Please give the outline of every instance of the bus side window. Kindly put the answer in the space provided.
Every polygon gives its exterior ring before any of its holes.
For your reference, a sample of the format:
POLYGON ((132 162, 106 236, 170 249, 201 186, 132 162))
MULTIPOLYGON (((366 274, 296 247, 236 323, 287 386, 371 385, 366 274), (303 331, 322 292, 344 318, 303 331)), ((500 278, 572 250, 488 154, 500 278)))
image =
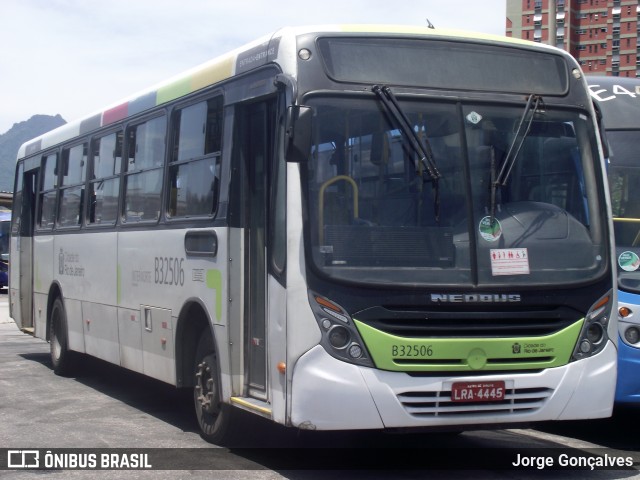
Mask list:
POLYGON ((177 110, 174 115, 172 125, 172 137, 174 141, 169 172, 169 196, 168 215, 173 218, 213 215, 216 210, 219 186, 222 130, 222 97, 218 96, 177 110))
POLYGON ((59 200, 59 204, 58 227, 80 226, 82 222, 84 187, 87 159, 87 144, 84 143, 70 148, 64 148, 62 151, 62 170, 59 200))
POLYGON ((161 116, 128 128, 127 135, 128 164, 125 179, 124 218, 125 222, 150 221, 157 221, 160 215, 162 192, 162 182, 165 147, 166 125, 166 116, 161 116))
POLYGON ((39 207, 37 223, 39 230, 52 230, 55 220, 56 190, 58 183, 57 179, 58 171, 58 153, 53 153, 43 157, 42 162, 42 180, 39 187, 39 207))
POLYGON ((89 189, 89 210, 88 223, 93 224, 115 224, 117 218, 122 154, 123 133, 120 131, 94 140, 92 148, 93 158, 91 177, 89 189))

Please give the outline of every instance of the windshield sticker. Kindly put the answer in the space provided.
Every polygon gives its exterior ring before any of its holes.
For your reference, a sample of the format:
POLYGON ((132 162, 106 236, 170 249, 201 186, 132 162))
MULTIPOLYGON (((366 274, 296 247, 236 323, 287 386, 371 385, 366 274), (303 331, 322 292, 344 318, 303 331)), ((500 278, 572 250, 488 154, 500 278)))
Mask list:
POLYGON ((466 118, 469 122, 475 125, 476 125, 481 121, 483 117, 481 115, 474 111, 473 111, 467 115, 466 118))
POLYGON ((509 275, 526 275, 530 274, 529 262, 527 248, 514 248, 510 249, 491 249, 490 251, 492 274, 494 276, 509 275))
POLYGON ((618 262, 621 269, 629 272, 638 270, 640 266, 640 259, 636 253, 630 251, 626 251, 619 255, 618 262))
POLYGON ((493 242, 497 241, 501 237, 502 233, 502 228, 500 222, 494 216, 493 221, 490 216, 486 216, 480 221, 479 228, 479 233, 486 241, 493 242))

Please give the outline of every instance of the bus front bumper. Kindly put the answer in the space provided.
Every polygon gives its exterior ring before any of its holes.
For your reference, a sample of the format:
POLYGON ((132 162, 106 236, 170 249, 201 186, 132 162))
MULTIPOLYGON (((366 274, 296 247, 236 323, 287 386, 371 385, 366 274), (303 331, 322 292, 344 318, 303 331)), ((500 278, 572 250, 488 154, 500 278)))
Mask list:
POLYGON ((290 424, 298 428, 324 430, 343 430, 481 425, 492 425, 586 418, 603 418, 611 415, 616 381, 617 350, 610 341, 602 352, 596 356, 560 367, 532 373, 496 374, 489 372, 485 375, 432 377, 385 371, 348 364, 332 357, 320 346, 315 347, 300 358, 293 372, 290 424), (451 401, 451 385, 455 382, 475 382, 504 381, 507 394, 503 402, 456 403, 451 401))
POLYGON ((640 404, 640 349, 628 345, 620 338, 618 344, 619 352, 618 375, 618 380, 615 393, 615 402, 623 404, 640 404))

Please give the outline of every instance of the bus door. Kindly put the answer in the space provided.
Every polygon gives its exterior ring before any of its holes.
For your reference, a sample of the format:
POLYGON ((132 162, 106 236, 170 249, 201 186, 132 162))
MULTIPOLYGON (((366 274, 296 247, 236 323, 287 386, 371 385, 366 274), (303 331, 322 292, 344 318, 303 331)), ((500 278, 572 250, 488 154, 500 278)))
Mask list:
MULTIPOLYGON (((15 217, 12 235, 17 236, 18 261, 11 263, 12 279, 18 279, 18 293, 19 297, 14 304, 12 295, 12 316, 20 329, 33 328, 33 239, 35 218, 36 192, 38 169, 23 172, 22 165, 18 173, 17 188, 21 188, 15 197, 14 213, 15 217)), ((11 285, 12 291, 15 286, 11 285)))
POLYGON ((246 350, 245 376, 248 395, 266 401, 268 384, 267 367, 268 295, 267 267, 268 209, 269 202, 268 187, 269 169, 273 152, 273 122, 271 114, 274 108, 274 102, 251 103, 240 110, 239 147, 242 153, 243 184, 242 213, 245 234, 244 243, 244 272, 235 272, 244 275, 244 343, 246 350))

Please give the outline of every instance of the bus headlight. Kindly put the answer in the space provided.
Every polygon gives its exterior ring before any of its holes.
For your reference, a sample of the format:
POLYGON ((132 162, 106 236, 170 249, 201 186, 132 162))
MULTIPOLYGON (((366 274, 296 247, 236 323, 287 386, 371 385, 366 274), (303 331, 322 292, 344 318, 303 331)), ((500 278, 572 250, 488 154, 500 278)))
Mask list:
POLYGON ((624 338, 628 344, 637 344, 640 340, 640 330, 635 326, 628 326, 624 332, 624 338))
POLYGON ((350 316, 342 307, 327 299, 309 291, 309 301, 313 312, 322 332, 321 345, 330 355, 343 361, 373 368, 373 363, 359 334, 350 316))
POLYGON ((599 323, 592 323, 588 328, 586 333, 587 339, 591 344, 596 344, 600 342, 603 338, 604 334, 602 325, 599 323))
POLYGON ((329 342, 332 347, 336 349, 342 349, 346 347, 349 343, 351 338, 348 330, 346 327, 339 325, 333 325, 328 333, 329 342))
POLYGON ((576 345, 572 358, 573 360, 577 360, 589 357, 598 353, 604 348, 608 339, 607 328, 612 312, 613 305, 611 291, 593 304, 585 317, 585 321, 576 345))

